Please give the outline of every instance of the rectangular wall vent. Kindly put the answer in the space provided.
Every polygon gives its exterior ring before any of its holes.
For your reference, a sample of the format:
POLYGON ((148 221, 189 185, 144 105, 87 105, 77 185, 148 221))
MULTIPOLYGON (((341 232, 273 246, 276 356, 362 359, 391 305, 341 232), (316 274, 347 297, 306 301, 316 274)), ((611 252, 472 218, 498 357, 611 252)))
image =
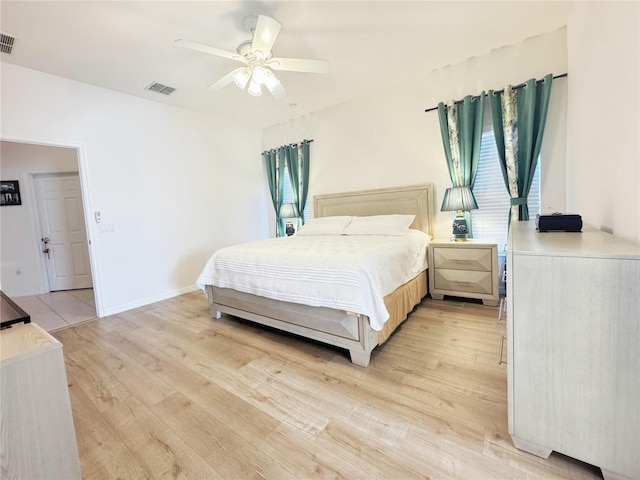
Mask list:
POLYGON ((175 91, 176 89, 172 87, 167 86, 157 82, 155 82, 146 87, 147 90, 154 91, 165 95, 169 95, 175 91))
POLYGON ((13 45, 14 47, 15 38, 9 35, 2 33, 0 33, 0 51, 3 53, 11 54, 12 53, 13 45))

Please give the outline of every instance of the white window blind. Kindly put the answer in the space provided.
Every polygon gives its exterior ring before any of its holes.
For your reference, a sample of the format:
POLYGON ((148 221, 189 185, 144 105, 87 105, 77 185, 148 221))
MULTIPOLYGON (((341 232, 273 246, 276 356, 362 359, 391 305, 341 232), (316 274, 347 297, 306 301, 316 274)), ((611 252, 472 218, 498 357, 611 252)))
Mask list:
MULTIPOLYGON (((293 190, 291 186, 291 182, 287 164, 285 163, 283 179, 283 196, 282 203, 293 203, 295 199, 294 200, 293 190)), ((309 197, 307 200, 303 214, 304 222, 309 218, 309 197)), ((299 174, 299 178, 301 178, 301 171, 299 174)))
MULTIPOLYGON (((482 139, 480 157, 477 174, 473 190, 479 209, 471 211, 472 219, 472 227, 474 239, 493 240, 497 242, 499 252, 503 252, 507 239, 507 229, 510 204, 510 198, 504 183, 493 132, 492 130, 483 132, 482 139)), ((540 159, 539 159, 528 199, 529 216, 532 220, 540 211, 540 159)))
POLYGON ((293 191, 291 186, 291 182, 287 164, 285 162, 283 180, 283 196, 282 203, 293 203, 294 201, 293 191))

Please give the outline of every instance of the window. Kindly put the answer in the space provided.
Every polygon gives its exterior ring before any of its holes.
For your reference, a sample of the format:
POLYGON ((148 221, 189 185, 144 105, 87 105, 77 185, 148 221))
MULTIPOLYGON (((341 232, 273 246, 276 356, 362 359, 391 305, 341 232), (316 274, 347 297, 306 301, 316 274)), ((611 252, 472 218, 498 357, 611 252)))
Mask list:
MULTIPOLYGON (((493 132, 489 123, 489 130, 484 131, 482 137, 480 157, 477 174, 473 190, 479 209, 472 211, 472 227, 474 238, 489 240, 495 240, 498 244, 498 251, 502 252, 507 241, 507 230, 510 202, 510 198, 504 183, 493 132)), ((532 219, 540 212, 540 160, 538 164, 528 197, 529 214, 532 219)))
POLYGON ((293 203, 294 199, 293 190, 291 186, 291 181, 288 169, 288 165, 285 163, 283 179, 284 184, 283 185, 283 196, 282 203, 293 203))
MULTIPOLYGON (((294 196, 287 164, 285 163, 283 178, 283 194, 282 203, 294 203, 294 196)), ((305 207, 304 211, 302 212, 304 221, 306 221, 309 217, 309 206, 310 202, 308 197, 305 207)), ((297 222, 291 222, 295 224, 297 222)), ((299 179, 301 176, 299 174, 299 179)), ((297 229, 297 225, 295 228, 297 229)))

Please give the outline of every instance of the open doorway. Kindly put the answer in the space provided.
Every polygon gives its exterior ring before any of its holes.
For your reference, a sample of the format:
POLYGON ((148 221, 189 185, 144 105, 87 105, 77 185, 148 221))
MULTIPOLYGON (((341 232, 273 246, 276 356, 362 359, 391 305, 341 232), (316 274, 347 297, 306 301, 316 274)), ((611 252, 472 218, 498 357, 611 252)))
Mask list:
POLYGON ((2 179, 19 181, 22 201, 20 206, 3 206, 0 212, 1 226, 1 280, 2 290, 17 301, 32 317, 37 323, 40 315, 44 328, 50 330, 98 316, 99 311, 91 258, 90 237, 86 231, 87 210, 82 189, 81 165, 79 147, 1 140, 0 170, 2 179), (43 229, 43 215, 49 218, 49 224, 43 229))

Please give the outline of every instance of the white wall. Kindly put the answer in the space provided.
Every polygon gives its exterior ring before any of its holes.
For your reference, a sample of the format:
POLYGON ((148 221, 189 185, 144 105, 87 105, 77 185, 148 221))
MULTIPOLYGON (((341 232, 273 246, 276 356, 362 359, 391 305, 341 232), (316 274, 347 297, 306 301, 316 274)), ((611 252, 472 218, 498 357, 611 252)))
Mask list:
POLYGON ((30 180, 28 174, 51 172, 78 172, 78 164, 76 150, 67 148, 51 147, 3 141, 0 145, 0 171, 3 180, 18 180, 23 205, 3 207, 0 211, 0 248, 1 282, 3 291, 12 296, 31 295, 35 293, 41 293, 44 285, 43 275, 45 274, 41 264, 40 244, 35 221, 30 180))
POLYGON ((259 132, 248 130, 199 114, 3 63, 2 68, 1 112, 2 120, 0 136, 3 140, 71 146, 78 148, 88 231, 98 306, 103 315, 125 310, 190 290, 210 254, 221 246, 269 236, 266 184, 260 154, 259 132), (114 225, 114 233, 100 233, 93 219, 93 212, 98 210, 103 213, 103 223, 114 225))
POLYGON ((597 227, 604 226, 612 228, 615 234, 633 242, 640 242, 640 95, 640 4, 636 2, 578 2, 573 9, 568 26, 568 49, 570 70, 568 108, 569 130, 568 135, 569 153, 568 207, 583 216, 584 221, 597 227))
MULTIPOLYGON (((425 114, 425 109, 435 106, 440 102, 476 94, 484 90, 503 88, 507 84, 517 84, 532 78, 541 78, 548 73, 561 74, 567 71, 565 29, 528 39, 516 45, 503 47, 461 63, 430 72, 416 72, 416 78, 368 97, 347 102, 330 109, 266 129, 263 133, 262 146, 266 148, 286 142, 298 131, 313 139, 310 174, 310 195, 374 188, 409 185, 432 181, 435 185, 435 203, 438 211, 444 191, 450 185, 436 110, 425 114)), ((542 191, 543 211, 561 211, 565 210, 566 110, 566 80, 560 79, 554 83, 542 154, 542 191)), ((434 227, 436 236, 448 236, 450 232, 450 213, 437 211, 434 227)))

